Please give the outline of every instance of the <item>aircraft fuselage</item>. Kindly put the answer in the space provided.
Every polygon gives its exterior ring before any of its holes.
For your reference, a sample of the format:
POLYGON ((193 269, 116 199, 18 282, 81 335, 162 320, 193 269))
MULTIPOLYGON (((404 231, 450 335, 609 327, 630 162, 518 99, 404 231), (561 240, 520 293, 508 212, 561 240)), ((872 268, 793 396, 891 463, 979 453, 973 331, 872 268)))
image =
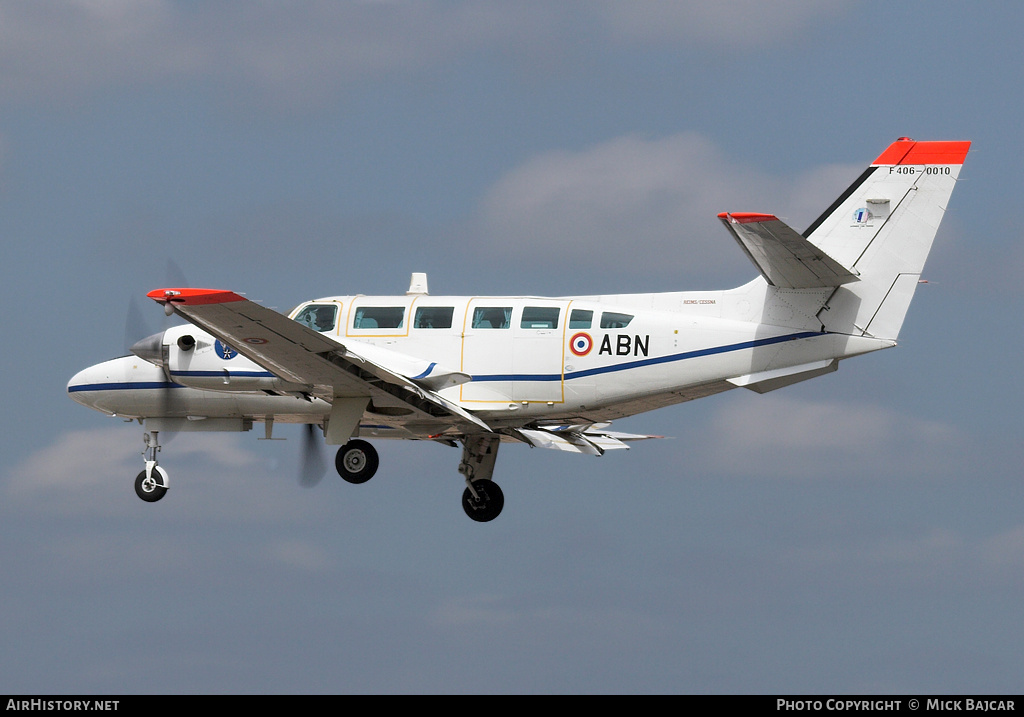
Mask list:
MULTIPOLYGON (((356 352, 377 350, 372 357, 385 363, 392 354, 425 362, 405 374, 425 381, 446 371, 468 375, 472 380, 440 389, 437 393, 494 425, 519 424, 527 420, 600 422, 746 385, 743 378, 839 359, 891 346, 894 342, 823 332, 815 318, 786 316, 788 326, 753 321, 748 306, 763 309, 765 285, 757 280, 735 290, 575 298, 406 296, 338 296, 304 303, 289 314, 356 352), (315 324, 318 312, 325 323, 315 324)), ((245 430, 268 415, 280 422, 320 422, 331 410, 327 401, 301 396, 301 387, 282 379, 197 327, 188 325, 170 328, 161 339, 168 373, 134 355, 92 366, 74 377, 68 387, 74 398, 85 405, 125 417, 164 416, 190 417, 185 429, 214 430, 215 419, 231 419, 222 430, 245 430), (179 346, 181 336, 192 336, 196 343, 179 346)), ((410 437, 401 408, 372 404, 360 427, 361 434, 383 437, 410 437)))

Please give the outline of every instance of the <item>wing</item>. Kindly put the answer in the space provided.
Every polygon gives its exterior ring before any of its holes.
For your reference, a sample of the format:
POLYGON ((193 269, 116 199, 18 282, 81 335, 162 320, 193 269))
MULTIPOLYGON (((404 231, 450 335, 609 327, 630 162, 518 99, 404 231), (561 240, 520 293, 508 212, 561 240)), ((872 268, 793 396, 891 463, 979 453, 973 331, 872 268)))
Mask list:
POLYGON ((148 296, 229 345, 240 353, 286 381, 307 386, 309 393, 333 403, 327 430, 327 443, 337 444, 347 442, 367 406, 385 407, 389 416, 402 416, 401 425, 414 434, 427 436, 452 431, 462 434, 487 432, 491 430, 483 421, 437 393, 441 388, 471 380, 466 374, 437 368, 437 364, 366 344, 345 345, 230 291, 199 289, 161 289, 150 292, 148 296))
POLYGON ((826 254, 818 247, 773 215, 748 213, 723 213, 718 216, 770 284, 778 287, 796 289, 826 287, 836 287, 859 279, 856 275, 826 254))

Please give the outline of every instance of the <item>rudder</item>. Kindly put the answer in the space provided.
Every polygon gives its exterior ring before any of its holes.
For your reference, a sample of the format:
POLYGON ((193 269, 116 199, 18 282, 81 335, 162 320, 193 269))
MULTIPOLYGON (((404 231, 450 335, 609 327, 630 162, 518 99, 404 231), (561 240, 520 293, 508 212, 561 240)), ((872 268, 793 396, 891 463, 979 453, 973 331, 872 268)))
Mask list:
POLYGON ((902 137, 888 147, 854 183, 803 235, 831 257, 857 274, 857 281, 838 287, 829 298, 818 315, 825 330, 890 339, 897 337, 970 143, 965 141, 919 142, 902 137))

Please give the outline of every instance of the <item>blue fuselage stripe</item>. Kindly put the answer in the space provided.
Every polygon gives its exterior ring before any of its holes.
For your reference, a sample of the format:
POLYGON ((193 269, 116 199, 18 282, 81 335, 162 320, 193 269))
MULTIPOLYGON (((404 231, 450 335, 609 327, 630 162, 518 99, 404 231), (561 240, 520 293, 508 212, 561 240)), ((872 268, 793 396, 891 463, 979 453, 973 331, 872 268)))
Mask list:
POLYGON ((169 389, 186 388, 178 383, 165 382, 119 382, 88 384, 82 384, 68 387, 68 392, 97 391, 130 390, 151 389, 169 389))
MULTIPOLYGON (((606 366, 564 373, 564 381, 608 373, 685 360, 730 352, 751 349, 791 341, 826 335, 819 332, 800 332, 802 333, 784 335, 691 351, 659 357, 649 358, 606 366)), ((491 375, 473 375, 473 382, 524 381, 558 381, 563 379, 563 374, 495 374, 491 375)))
MULTIPOLYGON (((474 382, 509 382, 513 381, 534 382, 548 382, 567 381, 580 378, 715 355, 826 335, 820 332, 801 332, 797 333, 759 339, 663 356, 632 361, 560 374, 482 374, 471 377, 474 382)), ((68 392, 87 391, 186 388, 179 383, 165 382, 127 382, 84 384, 68 387, 68 392)), ((223 372, 211 371, 176 372, 172 375, 216 377, 223 376, 223 372)), ((271 372, 250 371, 246 372, 230 372, 231 377, 275 377, 271 372)), ((436 364, 432 364, 418 379, 429 374, 436 364)))

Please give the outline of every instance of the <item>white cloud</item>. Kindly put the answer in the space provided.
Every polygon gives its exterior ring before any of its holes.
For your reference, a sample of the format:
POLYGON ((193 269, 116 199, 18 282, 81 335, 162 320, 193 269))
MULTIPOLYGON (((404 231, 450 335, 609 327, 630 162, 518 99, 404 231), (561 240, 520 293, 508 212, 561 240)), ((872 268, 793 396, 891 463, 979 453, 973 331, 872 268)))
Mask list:
POLYGON ((775 477, 817 478, 888 475, 919 476, 956 470, 951 456, 963 454, 962 439, 950 424, 901 414, 886 407, 852 402, 811 402, 776 394, 761 396, 739 396, 719 408, 708 429, 708 441, 702 445, 704 460, 720 469, 746 474, 775 477))
POLYGON ((736 265, 738 251, 715 216, 722 211, 761 211, 775 213, 801 231, 860 173, 857 167, 835 165, 817 168, 793 178, 779 177, 731 160, 710 141, 697 133, 683 133, 659 139, 624 136, 576 152, 554 151, 533 158, 507 173, 487 191, 478 213, 483 250, 547 264, 624 266, 639 273, 691 273, 703 276, 736 265))
POLYGON ((174 37, 172 6, 162 0, 118 1, 78 0, 65 3, 43 2, 11 2, 0 6, 0 63, 6 68, 0 77, 0 91, 3 95, 59 97, 95 87, 125 82, 135 83, 199 68, 202 62, 174 37))
POLYGON ((227 82, 234 93, 255 88, 279 98, 322 96, 351 81, 374 78, 390 72, 418 72, 467 53, 515 44, 515 37, 542 34, 546 12, 541 4, 525 13, 515 5, 425 2, 310 2, 197 5, 166 0, 80 0, 71 3, 37 1, 5 3, 0 9, 0 63, 6 68, 0 81, 0 91, 7 95, 56 97, 118 84, 145 84, 171 77, 227 82))
POLYGON ((255 89, 277 98, 304 100, 328 96, 349 82, 378 78, 389 73, 416 74, 468 57, 499 53, 536 72, 550 73, 558 58, 601 51, 609 43, 682 43, 743 53, 779 42, 837 12, 845 3, 796 0, 767 7, 752 0, 719 3, 646 1, 633 3, 457 2, 269 2, 197 4, 167 0, 77 0, 73 2, 13 0, 0 6, 0 95, 58 98, 113 85, 149 83, 170 77, 226 82, 229 93, 255 89))
POLYGON ((138 432, 128 430, 120 431, 106 428, 67 433, 59 436, 53 444, 30 456, 12 471, 8 487, 10 491, 21 494, 39 491, 55 491, 81 493, 94 489, 107 482, 110 476, 128 476, 134 465, 137 469, 143 462, 138 457, 143 447, 138 432), (133 465, 131 458, 139 459, 133 465))
MULTIPOLYGON (((135 500, 133 486, 135 477, 143 467, 142 427, 136 425, 75 431, 59 435, 52 444, 31 455, 12 469, 5 486, 9 499, 46 510, 99 512, 121 509, 110 504, 111 490, 135 500)), ((189 433, 174 436, 165 441, 160 461, 170 472, 171 490, 177 503, 187 499, 187 505, 195 509, 197 499, 181 487, 199 478, 214 476, 218 490, 243 494, 251 473, 258 473, 261 463, 259 456, 242 449, 237 437, 221 433, 189 433)), ((232 510, 238 510, 238 503, 228 503, 232 510)))
POLYGON ((823 18, 837 14, 850 4, 847 0, 779 0, 769 3, 758 0, 720 0, 714 3, 703 0, 636 0, 626 3, 615 0, 603 0, 598 7, 611 36, 627 40, 653 42, 678 42, 684 40, 711 46, 724 46, 733 51, 765 47, 787 39, 823 18))
MULTIPOLYGON (((59 436, 54 444, 32 455, 12 472, 11 489, 17 491, 48 490, 87 490, 107 482, 110 475, 141 470, 143 462, 141 456, 144 445, 141 440, 142 428, 126 427, 117 429, 105 428, 70 432, 59 436)), ((240 449, 235 441, 223 438, 224 434, 191 434, 184 438, 174 437, 164 445, 164 450, 173 450, 176 458, 183 460, 197 456, 222 466, 228 465, 242 467, 251 466, 258 462, 252 455, 240 449)))

